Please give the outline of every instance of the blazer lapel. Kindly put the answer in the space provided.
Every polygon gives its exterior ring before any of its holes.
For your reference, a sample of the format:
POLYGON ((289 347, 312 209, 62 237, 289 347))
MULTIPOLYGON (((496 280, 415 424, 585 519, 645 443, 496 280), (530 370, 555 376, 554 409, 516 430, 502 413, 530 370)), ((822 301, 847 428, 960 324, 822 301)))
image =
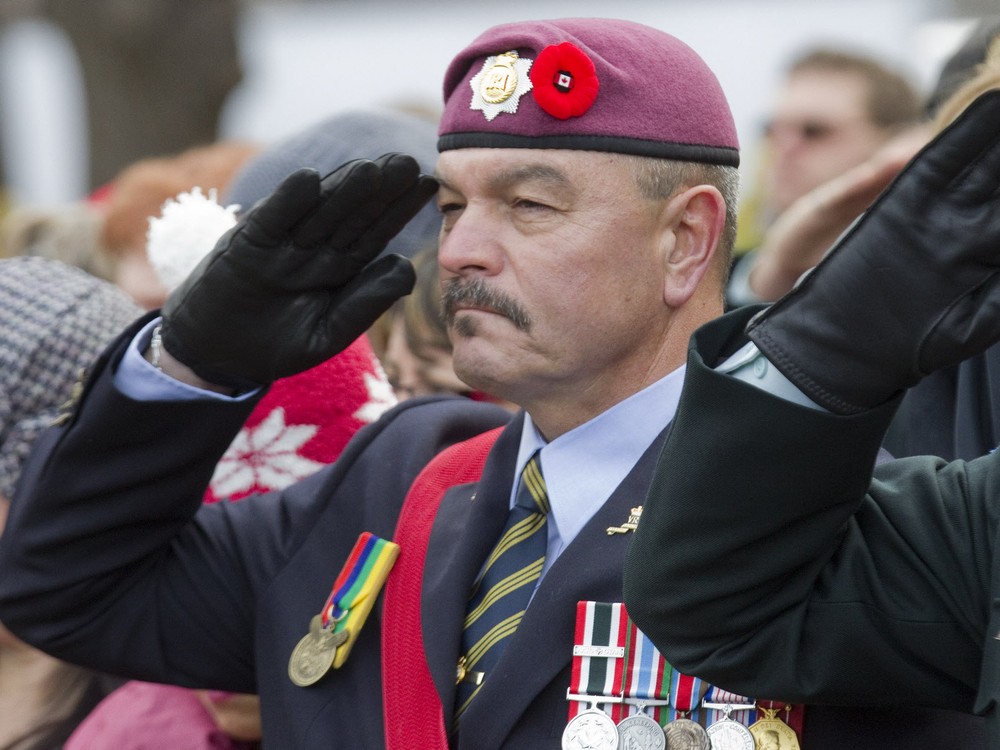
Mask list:
POLYGON ((653 442, 613 494, 558 558, 541 583, 521 623, 501 657, 492 680, 487 680, 462 719, 462 739, 468 738, 477 750, 501 746, 511 729, 536 698, 571 663, 577 601, 584 600, 616 602, 622 600, 622 576, 625 552, 630 539, 630 534, 608 533, 609 527, 619 527, 629 519, 632 508, 642 505, 665 434, 665 429, 653 442))
POLYGON ((446 726, 450 726, 454 709, 456 670, 469 591, 485 559, 501 534, 509 509, 509 499, 523 417, 516 417, 501 434, 488 456, 480 483, 455 486, 446 493, 434 521, 425 563, 421 604, 421 619, 426 657, 444 709, 446 726))

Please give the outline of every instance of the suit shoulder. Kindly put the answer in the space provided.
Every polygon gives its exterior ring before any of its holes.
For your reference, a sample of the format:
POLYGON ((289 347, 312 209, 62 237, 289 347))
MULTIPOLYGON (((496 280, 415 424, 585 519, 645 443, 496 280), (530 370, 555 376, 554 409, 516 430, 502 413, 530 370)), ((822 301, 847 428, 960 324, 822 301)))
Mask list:
POLYGON ((447 446, 509 423, 512 417, 510 412, 496 405, 453 396, 433 396, 407 400, 390 410, 374 425, 382 428, 378 441, 384 445, 391 443, 409 444, 419 440, 427 446, 438 446, 435 454, 447 446))

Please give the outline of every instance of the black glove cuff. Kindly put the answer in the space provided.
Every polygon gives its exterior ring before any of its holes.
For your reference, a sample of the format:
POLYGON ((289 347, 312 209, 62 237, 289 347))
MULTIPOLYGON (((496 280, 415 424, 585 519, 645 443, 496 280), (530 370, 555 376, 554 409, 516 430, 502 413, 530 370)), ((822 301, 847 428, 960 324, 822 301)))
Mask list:
POLYGON ((168 320, 164 318, 161 330, 161 339, 162 345, 175 359, 189 368, 200 378, 207 382, 217 386, 232 389, 236 395, 268 387, 269 383, 259 383, 240 376, 220 372, 199 364, 189 349, 182 344, 179 338, 174 335, 168 320))

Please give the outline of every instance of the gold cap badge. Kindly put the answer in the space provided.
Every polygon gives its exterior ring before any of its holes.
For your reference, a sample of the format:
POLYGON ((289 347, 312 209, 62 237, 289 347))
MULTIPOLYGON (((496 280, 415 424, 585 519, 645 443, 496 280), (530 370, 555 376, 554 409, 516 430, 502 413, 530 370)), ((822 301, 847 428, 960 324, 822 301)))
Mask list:
POLYGON ((518 56, 517 51, 510 51, 505 53, 487 58, 481 71, 469 81, 473 94, 470 105, 471 109, 483 111, 487 120, 492 121, 500 112, 515 113, 521 96, 532 89, 532 84, 528 75, 532 61, 518 56))

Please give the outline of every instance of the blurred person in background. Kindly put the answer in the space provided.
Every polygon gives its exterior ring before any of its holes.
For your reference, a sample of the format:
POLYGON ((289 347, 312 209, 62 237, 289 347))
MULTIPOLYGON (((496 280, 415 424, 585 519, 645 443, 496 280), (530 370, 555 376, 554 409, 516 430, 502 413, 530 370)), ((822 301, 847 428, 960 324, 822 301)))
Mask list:
MULTIPOLYGON (((66 416, 66 410, 80 387, 82 375, 119 330, 142 313, 119 289, 76 268, 51 259, 21 257, 0 260, 0 530, 4 528, 9 500, 13 498, 23 464, 46 429, 66 416)), ((118 683, 111 678, 55 659, 13 637, 0 623, 0 747, 4 750, 50 750, 61 747, 78 723, 118 683)))
MULTIPOLYGON (((755 274, 774 283, 774 292, 789 291, 800 276, 815 265, 840 236, 866 209, 930 137, 948 124, 975 96, 996 85, 1000 76, 1000 15, 979 18, 965 39, 943 65, 924 106, 924 123, 893 138, 869 159, 813 189, 792 204, 768 229, 755 261, 755 274)), ((1000 442, 1000 348, 993 347, 957 365, 933 372, 906 393, 885 437, 884 446, 893 456, 934 455, 947 459, 971 459, 995 449, 1000 442)))
MULTIPOLYGON (((894 456, 936 455, 948 460, 959 459, 970 460, 995 450, 1000 443, 1000 346, 994 345, 958 364, 930 374, 906 393, 885 436, 884 445, 894 456)), ((953 120, 975 97, 990 89, 1000 87, 1000 15, 991 15, 979 20, 961 45, 943 67, 928 102, 928 113, 933 119, 933 128, 936 132, 953 120)))
POLYGON ((871 57, 844 50, 818 48, 799 56, 790 65, 765 128, 762 155, 755 190, 746 197, 741 211, 740 248, 727 291, 729 306, 776 299, 784 290, 779 285, 786 276, 771 269, 759 270, 765 255, 755 249, 765 239, 768 228, 803 195, 863 162, 920 121, 922 113, 920 94, 902 73, 871 57))
POLYGON ((158 215, 164 203, 182 192, 198 188, 206 194, 225 190, 233 176, 262 147, 239 141, 220 141, 208 145, 194 147, 174 155, 144 159, 128 166, 85 200, 53 208, 14 207, 0 224, 0 257, 31 255, 61 260, 120 286, 141 306, 147 310, 159 307, 166 298, 166 290, 150 265, 146 252, 146 237, 150 220, 158 215))
POLYGON ((397 301, 369 330, 369 337, 397 397, 402 399, 445 392, 467 395, 470 389, 454 373, 452 362, 452 346, 443 316, 436 243, 418 252, 412 259, 417 279, 413 292, 397 301))

